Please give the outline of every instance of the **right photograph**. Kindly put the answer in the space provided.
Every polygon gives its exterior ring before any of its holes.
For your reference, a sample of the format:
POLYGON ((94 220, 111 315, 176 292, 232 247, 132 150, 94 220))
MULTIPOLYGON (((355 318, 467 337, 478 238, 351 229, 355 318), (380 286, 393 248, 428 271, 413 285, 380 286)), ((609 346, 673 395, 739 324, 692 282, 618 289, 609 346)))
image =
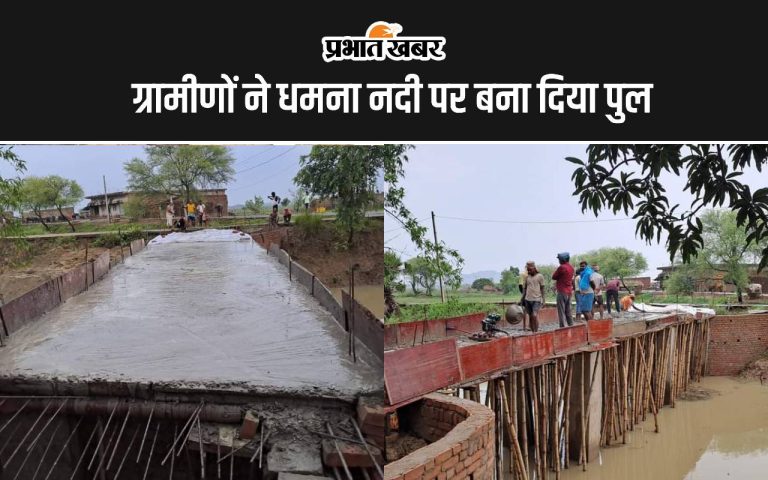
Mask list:
POLYGON ((385 169, 384 288, 385 480, 507 479, 654 479, 665 480, 759 478, 768 468, 768 220, 768 144, 427 144, 398 146, 399 158, 385 169))

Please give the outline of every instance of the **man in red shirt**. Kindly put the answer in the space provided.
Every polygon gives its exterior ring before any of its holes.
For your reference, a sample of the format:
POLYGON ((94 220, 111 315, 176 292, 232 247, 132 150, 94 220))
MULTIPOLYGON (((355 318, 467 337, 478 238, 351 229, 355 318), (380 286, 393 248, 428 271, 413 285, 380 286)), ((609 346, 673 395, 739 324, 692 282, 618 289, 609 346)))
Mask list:
POLYGON ((620 280, 618 278, 614 278, 606 284, 606 287, 605 287, 607 299, 606 299, 608 314, 611 315, 611 310, 612 302, 615 306, 615 310, 618 315, 621 311, 619 297, 620 284, 620 280))
POLYGON ((560 264, 553 274, 552 279, 556 281, 558 319, 560 327, 567 325, 572 327, 573 321, 570 308, 571 306, 571 296, 573 292, 573 286, 574 270, 569 262, 570 256, 568 252, 562 252, 557 255, 560 264))

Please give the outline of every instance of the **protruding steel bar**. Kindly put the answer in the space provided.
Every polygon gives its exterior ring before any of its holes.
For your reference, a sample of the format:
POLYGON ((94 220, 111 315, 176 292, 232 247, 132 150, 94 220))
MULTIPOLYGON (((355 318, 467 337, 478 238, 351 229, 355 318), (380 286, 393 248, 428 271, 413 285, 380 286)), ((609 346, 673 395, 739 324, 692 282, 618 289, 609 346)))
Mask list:
POLYGON ((199 420, 200 413, 203 407, 203 401, 197 409, 192 418, 190 418, 191 422, 189 424, 186 435, 184 436, 184 440, 179 444, 178 451, 176 454, 178 457, 184 449, 187 442, 190 436, 196 420, 199 420))
POLYGON ((200 455, 201 475, 201 479, 205 479, 205 463, 206 455, 203 448, 202 439, 202 430, 199 415, 197 418, 197 426, 199 446, 200 455))
POLYGON ((55 436, 62 424, 60 422, 55 428, 50 436, 49 440, 43 453, 39 461, 38 460, 38 465, 33 475, 32 480, 36 479, 41 467, 42 466, 55 437, 55 436))
MULTIPOLYGON (((115 427, 110 435, 108 442, 104 448, 100 453, 100 459, 97 465, 94 477, 94 480, 98 477, 102 470, 103 465, 113 441, 118 430, 115 427)), ((97 451, 99 448, 97 445, 97 451)))
POLYGON ((183 435, 188 426, 190 426, 192 421, 196 416, 199 411, 202 407, 203 403, 201 402, 199 406, 194 410, 185 424, 182 429, 178 436, 175 437, 170 449, 164 458, 161 462, 163 466, 169 457, 169 456, 175 453, 175 448, 178 441, 183 435))
POLYGON ((50 406, 50 400, 46 407, 40 414, 24 436, 8 459, 4 465, 3 463, 3 469, 6 469, 24 443, 28 437, 32 432, 43 416, 47 411, 50 406))
POLYGON ((52 416, 41 429, 40 431, 27 448, 27 451, 31 450, 44 432, 50 424, 56 417, 65 405, 67 400, 65 400, 54 413, 52 416))
POLYGON ((50 477, 72 438, 73 438, 83 420, 83 417, 80 417, 77 423, 76 423, 67 439, 64 443, 59 453, 53 463, 44 480, 46 480, 50 477))
POLYGON ((263 447, 265 443, 265 439, 264 432, 266 427, 265 423, 262 423, 261 430, 261 437, 259 451, 259 468, 262 468, 262 464, 263 452, 264 448, 263 447))
POLYGON ((98 425, 99 425, 101 420, 99 419, 94 427, 90 436, 79 458, 77 463, 72 471, 72 475, 71 475, 69 480, 73 480, 74 479, 78 469, 79 468, 92 441, 97 430, 98 425))
POLYGON ((221 479, 221 467, 220 463, 221 457, 221 447, 220 443, 221 443, 220 429, 217 429, 217 479, 221 479))
MULTIPOLYGON (((173 475, 175 464, 175 456, 171 456, 170 472, 169 476, 169 480, 173 480, 173 475)), ((178 425, 175 421, 174 424, 174 438, 175 438, 178 432, 178 425)))
MULTIPOLYGON (((20 428, 22 424, 20 423, 13 428, 11 432, 7 437, 5 441, 0 449, 0 458, 9 444, 11 439, 12 439, 15 434, 20 428)), ((0 463, 0 472, 2 472, 2 466, 0 463)))
POLYGON ((147 422, 145 429, 137 456, 136 463, 139 463, 140 458, 146 438, 154 412, 156 405, 153 401, 153 406, 149 416, 147 422))
POLYGON ((116 402, 105 426, 103 430, 99 440, 97 444, 91 459, 86 469, 90 471, 93 464, 108 430, 112 419, 117 408, 118 402, 116 402))
POLYGON ((126 459, 127 459, 140 430, 140 427, 137 427, 135 430, 133 435, 129 443, 125 453, 119 465, 114 477, 114 480, 118 480, 117 479, 121 471, 126 459))
POLYGON ((261 441, 259 446, 251 457, 250 460, 251 464, 255 459, 257 455, 260 455, 263 450, 263 446, 265 441, 268 439, 271 432, 267 432, 267 433, 261 441))
POLYGON ((234 452, 230 452, 230 476, 229 474, 230 480, 233 480, 234 460, 234 452))
POLYGON ((356 421, 353 417, 350 417, 351 422, 358 436, 375 467, 381 477, 383 478, 384 474, 382 469, 377 462, 373 454, 368 446, 356 421))
MULTIPOLYGON (((354 480, 354 479, 349 469, 345 459, 337 442, 334 438, 332 441, 335 449, 338 455, 347 476, 348 480, 354 480)), ((330 425, 330 423, 326 422, 326 426, 329 434, 334 435, 334 433, 330 425)))
POLYGON ((131 410, 130 404, 129 407, 121 427, 109 460, 106 465, 105 470, 109 470, 114 458, 125 428, 130 416, 131 410))
POLYGON ((143 478, 143 480, 146 480, 153 453, 159 430, 160 425, 160 421, 156 425, 156 429, 154 435, 150 450, 143 478))

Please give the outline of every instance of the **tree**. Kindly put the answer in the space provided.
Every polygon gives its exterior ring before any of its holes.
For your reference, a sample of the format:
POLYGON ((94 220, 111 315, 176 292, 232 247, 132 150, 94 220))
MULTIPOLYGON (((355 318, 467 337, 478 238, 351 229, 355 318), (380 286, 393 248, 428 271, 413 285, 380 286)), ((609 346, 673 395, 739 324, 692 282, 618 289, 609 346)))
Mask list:
POLYGON ((156 217, 160 216, 161 208, 164 204, 167 204, 168 200, 159 194, 151 194, 135 193, 128 196, 123 206, 123 211, 126 217, 134 220, 142 218, 156 217))
POLYGON ((250 199, 245 201, 244 208, 256 214, 260 214, 264 213, 265 208, 264 199, 259 196, 255 196, 252 200, 250 199))
POLYGON ((472 283, 471 288, 477 290, 481 290, 487 285, 494 286, 494 284, 492 280, 488 278, 478 278, 472 283))
MULTIPOLYGON (((405 284, 399 278, 399 274, 403 265, 402 259, 396 252, 389 250, 384 252, 384 260, 385 270, 384 283, 385 289, 392 291, 405 292, 405 284)), ((386 313, 384 315, 388 317, 399 312, 399 307, 391 296, 388 302, 385 298, 386 313)))
MULTIPOLYGON (((18 177, 6 178, 0 176, 0 219, 3 225, 9 225, 13 222, 13 217, 7 219, 7 213, 21 208, 22 202, 20 189, 21 181, 18 177)), ((0 159, 9 164, 16 173, 23 173, 26 169, 25 162, 13 151, 13 147, 4 147, 0 146, 0 159)))
MULTIPOLYGON (((735 212, 737 226, 745 231, 747 241, 761 244, 768 236, 768 186, 754 190, 738 180, 745 170, 754 166, 760 173, 768 160, 768 145, 733 144, 647 145, 609 145, 589 145, 586 160, 570 157, 565 159, 578 166, 574 171, 572 177, 583 211, 591 210, 596 216, 604 207, 616 213, 623 211, 627 216, 632 209, 636 223, 636 234, 649 243, 661 241, 661 235, 666 233, 666 247, 672 260, 679 251, 683 262, 688 263, 704 246, 703 223, 697 216, 702 209, 709 207, 725 207, 735 212), (681 208, 680 204, 670 205, 665 188, 658 179, 665 172, 688 176, 684 190, 695 196, 691 205, 681 208)), ((768 264, 768 245, 760 251, 759 272, 768 264)))
POLYGON ((665 282, 666 287, 665 289, 668 294, 674 294, 691 295, 694 291, 696 282, 696 278, 700 275, 697 268, 690 264, 681 264, 671 273, 669 278, 665 282))
POLYGON ((167 195, 183 195, 185 202, 189 202, 196 190, 213 186, 221 186, 232 180, 234 173, 232 166, 234 159, 228 147, 217 146, 184 145, 179 146, 160 145, 145 147, 147 159, 134 158, 123 165, 128 178, 129 188, 134 191, 148 193, 161 193, 167 195))
POLYGON ((510 266, 509 269, 502 270, 501 275, 500 286, 505 294, 516 293, 518 292, 518 289, 520 272, 519 268, 510 266))
POLYGON ((418 256, 411 259, 406 262, 405 272, 410 278, 410 282, 414 295, 418 294, 418 286, 423 287, 427 296, 431 296, 434 288, 437 281, 438 277, 434 268, 434 264, 429 258, 422 256, 418 256))
POLYGON ((66 179, 55 175, 45 177, 51 196, 51 205, 55 207, 59 213, 67 222, 72 231, 75 232, 75 228, 71 221, 71 217, 64 214, 63 207, 73 207, 83 199, 84 195, 83 190, 75 180, 66 179))
POLYGON ((736 212, 724 210, 707 210, 700 218, 703 227, 702 231, 703 245, 697 256, 696 263, 701 264, 707 269, 723 273, 723 282, 735 286, 739 303, 743 302, 743 291, 749 283, 747 264, 754 264, 760 259, 761 253, 768 244, 768 237, 759 244, 749 239, 749 232, 739 226, 736 212))
POLYGON ((355 232, 364 227, 366 209, 373 200, 375 191, 372 187, 381 175, 384 168, 393 162, 404 153, 406 147, 402 145, 377 145, 367 146, 345 145, 315 145, 309 154, 301 157, 301 167, 294 180, 297 185, 322 197, 337 197, 336 216, 337 222, 342 225, 347 234, 347 241, 351 246, 355 232))
POLYGON ((53 175, 43 177, 27 177, 22 181, 21 190, 22 204, 34 212, 46 230, 51 230, 43 220, 42 211, 54 207, 68 223, 74 233, 75 228, 71 221, 71 218, 64 214, 63 208, 76 205, 82 199, 84 194, 82 189, 76 181, 53 175))
MULTIPOLYGON (((461 283, 461 273, 464 261, 458 251, 447 246, 444 241, 432 242, 427 236, 428 229, 419 223, 404 203, 405 189, 399 185, 399 181, 404 175, 404 165, 408 160, 406 152, 414 147, 410 145, 385 145, 387 154, 382 156, 384 179, 386 186, 384 209, 386 214, 400 224, 420 252, 423 257, 432 259, 442 273, 444 282, 454 288, 458 288, 461 283)), ((391 292, 385 288, 385 299, 391 298, 391 292)), ((372 192, 374 187, 369 185, 372 192)))
POLYGON ((550 264, 543 264, 541 265, 537 264, 536 266, 538 271, 543 275, 545 281, 546 289, 547 293, 555 293, 555 282, 551 279, 554 272, 558 267, 558 265, 550 264))
POLYGON ((573 256, 574 260, 573 264, 576 265, 582 260, 586 261, 591 265, 596 264, 600 266, 600 273, 607 279, 619 277, 620 279, 635 276, 647 270, 648 266, 647 261, 641 252, 634 252, 628 249, 621 247, 604 247, 599 249, 586 252, 586 253, 573 256))

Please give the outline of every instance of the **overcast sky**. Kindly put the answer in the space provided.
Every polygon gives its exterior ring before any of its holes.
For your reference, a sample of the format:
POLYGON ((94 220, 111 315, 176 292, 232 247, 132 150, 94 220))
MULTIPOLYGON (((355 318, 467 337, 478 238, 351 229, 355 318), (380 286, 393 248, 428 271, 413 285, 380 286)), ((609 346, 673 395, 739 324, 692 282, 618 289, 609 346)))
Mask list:
MULTIPOLYGON (((669 256, 662 245, 648 245, 635 237, 635 223, 622 214, 601 213, 597 222, 592 213, 582 214, 577 197, 571 196, 574 188, 570 178, 575 166, 563 159, 568 156, 586 159, 586 145, 419 145, 410 153, 403 183, 406 190, 405 203, 418 219, 431 228, 430 211, 435 211, 439 239, 458 250, 465 260, 464 274, 485 270, 499 271, 512 265, 522 269, 527 259, 542 264, 556 264, 556 254, 564 250, 573 254, 603 247, 623 247, 642 252, 648 261, 649 269, 646 274, 657 276, 656 267, 669 264, 669 256), (497 223, 450 219, 445 217, 501 221, 540 222, 589 221, 589 223, 497 223)), ((396 222, 387 217, 385 225, 385 245, 403 253, 403 259, 411 258, 417 252, 396 222)), ((682 191, 686 181, 671 174, 661 177, 671 203, 690 202, 691 197, 682 191)), ((740 179, 754 189, 768 185, 768 172, 749 171, 740 179)))
MULTIPOLYGON (((123 170, 123 163, 136 157, 146 158, 143 146, 53 145, 16 145, 13 150, 27 163, 26 175, 43 176, 53 174, 77 180, 87 196, 103 193, 102 175, 106 176, 107 189, 109 192, 126 190, 127 178, 123 170)), ((232 153, 235 158, 234 169, 238 172, 235 176, 235 180, 226 186, 230 205, 242 204, 256 195, 266 198, 272 190, 282 197, 288 196, 289 190, 296 190, 292 180, 298 170, 299 157, 308 153, 311 147, 303 145, 295 146, 231 146, 232 153)), ((0 176, 10 175, 9 167, 3 162, 0 166, 0 176)), ((84 201, 78 207, 83 206, 88 202, 84 201)))

